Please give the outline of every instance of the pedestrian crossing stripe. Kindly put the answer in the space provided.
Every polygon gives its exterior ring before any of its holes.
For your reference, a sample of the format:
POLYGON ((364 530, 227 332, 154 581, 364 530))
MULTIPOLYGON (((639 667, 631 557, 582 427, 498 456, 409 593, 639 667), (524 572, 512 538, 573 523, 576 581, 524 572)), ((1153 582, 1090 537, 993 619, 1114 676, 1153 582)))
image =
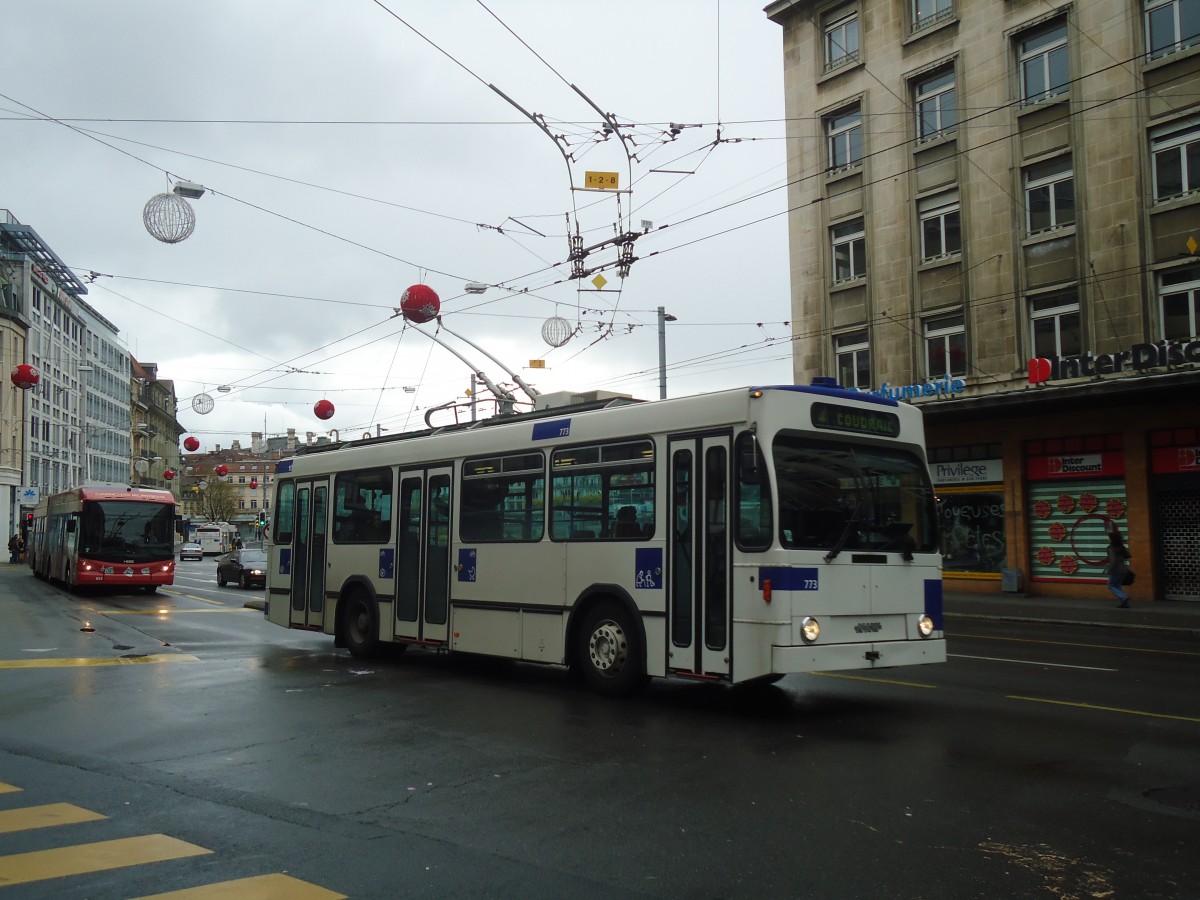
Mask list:
POLYGON ((87 874, 149 863, 210 854, 210 850, 161 834, 155 834, 0 856, 0 886, 23 884, 74 875, 87 874))
POLYGON ((5 834, 32 829, 102 820, 107 819, 104 815, 67 803, 55 803, 39 806, 4 810, 0 811, 0 834, 5 834))
POLYGON ((19 792, 23 789, 6 783, 0 782, 0 794, 5 794, 10 793, 19 792))
POLYGON ((199 662, 200 658, 187 654, 146 654, 138 656, 94 658, 45 658, 22 660, 0 660, 0 669, 53 668, 68 668, 85 667, 192 662, 199 662))
POLYGON ((241 879, 142 897, 134 900, 344 900, 348 896, 278 873, 241 879))

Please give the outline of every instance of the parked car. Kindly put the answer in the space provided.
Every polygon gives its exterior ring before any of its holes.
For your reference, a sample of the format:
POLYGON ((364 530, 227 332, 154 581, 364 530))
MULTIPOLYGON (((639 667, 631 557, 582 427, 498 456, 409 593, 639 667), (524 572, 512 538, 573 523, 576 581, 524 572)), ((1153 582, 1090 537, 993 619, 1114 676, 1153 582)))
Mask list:
POLYGON ((200 544, 193 542, 184 542, 181 547, 179 557, 181 561, 186 559, 203 560, 203 552, 200 544))
POLYGON ((238 549, 226 554, 218 559, 216 579, 219 587, 223 587, 230 582, 236 583, 243 589, 253 586, 265 588, 266 584, 267 555, 265 551, 260 549, 238 549))

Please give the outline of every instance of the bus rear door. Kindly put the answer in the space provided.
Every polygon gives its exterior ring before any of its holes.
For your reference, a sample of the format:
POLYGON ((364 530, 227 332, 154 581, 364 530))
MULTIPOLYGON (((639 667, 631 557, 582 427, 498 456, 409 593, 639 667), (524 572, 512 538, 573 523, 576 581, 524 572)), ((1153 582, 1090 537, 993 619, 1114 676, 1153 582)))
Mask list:
POLYGON ((731 671, 730 618, 730 531, 728 522, 730 441, 727 435, 672 436, 669 445, 672 501, 668 537, 668 669, 678 674, 705 677, 728 675, 731 671))
POLYGON ((289 626, 325 630, 325 598, 327 559, 328 483, 324 481, 296 482, 293 542, 292 546, 289 626))
POLYGON ((449 466, 420 471, 402 472, 400 476, 398 542, 396 557, 394 637, 445 643, 448 639, 450 572, 450 524, 452 471, 449 466))

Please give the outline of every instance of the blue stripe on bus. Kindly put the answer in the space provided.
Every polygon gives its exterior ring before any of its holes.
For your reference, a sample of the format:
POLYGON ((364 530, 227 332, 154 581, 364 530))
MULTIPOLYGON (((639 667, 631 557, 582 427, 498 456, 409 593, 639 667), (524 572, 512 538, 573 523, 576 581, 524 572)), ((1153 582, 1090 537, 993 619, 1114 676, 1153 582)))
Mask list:
POLYGON ((769 579, 773 591, 816 591, 819 585, 818 569, 814 567, 799 568, 789 567, 760 567, 758 571, 758 582, 761 587, 769 579))
POLYGON ((533 423, 532 440, 544 440, 570 436, 571 418, 550 421, 533 423))
POLYGON ((925 579, 924 584, 924 606, 925 612, 933 621, 935 629, 942 630, 943 626, 943 583, 940 577, 936 579, 925 579))
POLYGON ((891 398, 879 396, 866 391, 851 388, 815 385, 768 385, 754 387, 749 390, 754 391, 786 391, 817 394, 840 399, 859 401, 894 407, 899 406, 899 401, 891 398))

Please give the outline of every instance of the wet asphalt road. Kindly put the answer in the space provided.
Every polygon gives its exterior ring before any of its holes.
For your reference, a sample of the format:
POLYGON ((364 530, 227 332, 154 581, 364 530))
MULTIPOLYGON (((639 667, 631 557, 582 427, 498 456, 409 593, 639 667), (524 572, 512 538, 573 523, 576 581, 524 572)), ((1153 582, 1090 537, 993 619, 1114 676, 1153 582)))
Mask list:
POLYGON ((658 682, 630 701, 593 697, 558 669, 413 651, 364 664, 333 648, 331 638, 277 628, 241 603, 259 593, 217 588, 210 562, 182 564, 178 585, 159 595, 68 596, 11 567, 0 577, 0 781, 22 790, 0 795, 0 811, 67 801, 108 817, 99 822, 0 833, 0 873, 19 854, 154 833, 194 844, 210 853, 1 887, 3 898, 57 897, 131 898, 277 872, 349 897, 697 897, 1195 897, 1200 862, 1200 703, 1194 687, 1200 646, 1179 636, 1101 633, 1063 626, 1034 632, 1020 623, 949 622, 952 660, 944 666, 866 673, 866 677, 791 676, 774 688, 747 690, 658 682), (114 666, 86 662, 117 658, 150 660, 114 666), (32 666, 34 660, 84 660, 70 665, 32 666))

